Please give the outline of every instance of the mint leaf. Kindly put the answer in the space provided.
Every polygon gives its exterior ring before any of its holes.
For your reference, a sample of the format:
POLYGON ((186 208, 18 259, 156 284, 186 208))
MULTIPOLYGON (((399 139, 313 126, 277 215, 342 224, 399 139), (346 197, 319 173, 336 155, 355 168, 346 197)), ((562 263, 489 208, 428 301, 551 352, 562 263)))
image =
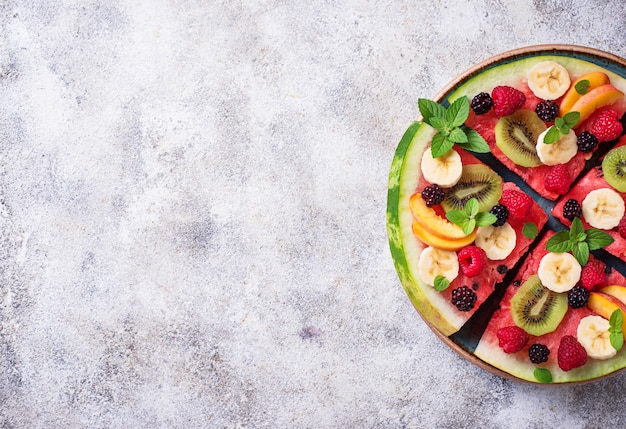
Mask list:
POLYGON ((569 133, 570 131, 570 126, 569 126, 566 124, 559 128, 560 133, 563 135, 565 135, 569 133))
POLYGON ((444 155, 453 147, 454 143, 441 133, 436 133, 432 140, 431 148, 433 159, 444 155))
POLYGON ((563 118, 559 117, 557 117, 554 122, 554 125, 558 128, 560 129, 564 124, 565 126, 565 120, 563 118))
POLYGON ((532 239, 536 238, 536 237, 538 233, 538 229, 537 225, 533 222, 529 222, 524 224, 522 230, 522 234, 527 238, 532 239))
POLYGON ((544 136, 543 143, 546 144, 552 144, 556 142, 560 139, 561 135, 561 133, 557 127, 556 126, 552 126, 547 132, 544 136))
POLYGON ((441 132, 443 132, 445 136, 449 133, 449 129, 448 124, 445 118, 437 117, 432 117, 430 120, 430 125, 434 128, 441 132))
POLYGON ((470 218, 476 216, 479 210, 479 206, 478 202, 476 198, 471 198, 466 202, 465 209, 466 212, 470 218))
POLYGON ((613 332, 611 333, 610 334, 610 342, 613 348, 618 351, 623 347, 624 341, 623 333, 622 332, 616 333, 618 332, 613 332))
POLYGON ((455 100, 446 111, 445 117, 450 127, 458 127, 463 125, 469 114, 469 102, 468 97, 464 96, 455 100))
POLYGON ((576 237, 582 233, 584 233, 584 226, 580 218, 576 217, 572 222, 570 229, 569 235, 570 239, 572 239, 576 237))
POLYGON ((587 236, 586 241, 589 246, 589 250, 596 250, 607 246, 613 243, 614 239, 607 233, 603 231, 594 228, 590 228, 585 231, 587 236))
POLYGON ((450 284, 450 281, 446 278, 440 274, 435 277, 434 282, 434 286, 435 290, 440 291, 442 291, 448 288, 450 284))
POLYGON ((585 266, 587 264, 589 256, 589 247, 587 243, 583 241, 584 242, 579 242, 572 246, 572 253, 581 266, 585 266))
POLYGON ((468 215, 463 211, 459 210, 453 210, 447 213, 446 214, 446 218, 451 222, 457 225, 462 226, 463 222, 469 219, 468 215))
POLYGON ((497 217, 491 213, 487 212, 480 212, 475 215, 476 225, 479 226, 486 226, 491 225, 497 221, 497 217))
POLYGON ((476 226, 476 221, 474 218, 470 218, 462 227, 462 229, 465 235, 467 235, 471 234, 474 230, 476 226))
POLYGON ((575 84, 575 88, 576 92, 582 95, 586 94, 588 92, 590 84, 590 81, 585 79, 580 81, 575 84))
POLYGON ((542 383, 550 383, 554 380, 551 373, 548 369, 544 368, 536 367, 533 373, 535 379, 542 383))
POLYGON ((424 122, 432 126, 431 121, 433 117, 445 118, 446 114, 445 108, 439 104, 431 100, 427 99, 418 99, 418 105, 421 116, 422 115, 424 122))
POLYGON ((609 320, 610 326, 609 328, 611 345, 618 351, 622 348, 624 341, 623 332, 622 334, 623 315, 621 309, 616 309, 611 315, 609 320))
POLYGON ((467 137, 467 143, 458 143, 458 147, 459 146, 467 150, 472 151, 478 153, 487 153, 491 151, 487 143, 484 139, 478 132, 473 129, 466 127, 461 127, 467 137))
POLYGON ((572 244, 569 235, 569 231, 560 231, 551 237, 546 244, 546 249, 551 252, 558 253, 566 252, 572 250, 572 244))
MULTIPOLYGON (((566 125, 571 128, 575 126, 578 122, 580 118, 580 112, 576 111, 572 111, 563 116, 563 119, 566 125)), ((564 135, 567 132, 563 132, 564 135)))
POLYGON ((466 143, 468 142, 468 138, 464 132, 459 128, 453 128, 450 132, 448 136, 448 138, 452 141, 456 143, 466 143))

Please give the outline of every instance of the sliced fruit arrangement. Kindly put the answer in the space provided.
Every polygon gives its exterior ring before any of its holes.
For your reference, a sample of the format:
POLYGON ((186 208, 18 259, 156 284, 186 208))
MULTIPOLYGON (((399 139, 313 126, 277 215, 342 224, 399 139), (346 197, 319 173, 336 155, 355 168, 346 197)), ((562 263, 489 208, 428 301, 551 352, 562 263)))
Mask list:
POLYGON ((626 353, 621 349, 626 323, 626 264, 608 258, 626 256, 626 137, 617 142, 624 131, 626 104, 626 62, 621 75, 570 56, 542 55, 517 59, 486 70, 455 87, 440 104, 420 98, 418 105, 423 120, 411 124, 397 147, 389 178, 387 225, 391 252, 400 280, 419 313, 435 331, 506 374, 533 382, 569 382, 593 379, 626 367, 626 353))

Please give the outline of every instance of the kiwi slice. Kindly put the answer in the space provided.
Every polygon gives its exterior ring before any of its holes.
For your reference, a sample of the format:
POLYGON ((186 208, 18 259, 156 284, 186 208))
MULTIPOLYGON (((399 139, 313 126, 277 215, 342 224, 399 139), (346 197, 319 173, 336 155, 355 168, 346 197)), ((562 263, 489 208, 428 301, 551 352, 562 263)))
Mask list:
POLYGON ((547 129, 545 124, 534 111, 522 109, 511 115, 500 118, 495 127, 495 137, 497 146, 511 161, 520 166, 527 167, 535 167, 542 164, 537 154, 536 149, 537 142, 539 135, 547 129))
POLYGON ((519 289, 510 301, 510 310, 515 324, 523 329, 530 335, 538 336, 555 331, 566 314, 568 307, 568 303, 567 294, 554 292, 543 286, 537 275, 531 275, 519 289))
POLYGON ((626 146, 621 146, 608 152, 602 162, 602 172, 607 183, 620 192, 626 192, 626 146))
POLYGON ((443 209, 447 212, 454 210, 464 210, 466 202, 472 198, 476 198, 479 204, 479 211, 483 212, 488 211, 498 202, 502 195, 502 180, 500 176, 488 167, 480 164, 469 164, 463 166, 462 174, 458 182, 448 190, 447 194, 442 204, 443 209))

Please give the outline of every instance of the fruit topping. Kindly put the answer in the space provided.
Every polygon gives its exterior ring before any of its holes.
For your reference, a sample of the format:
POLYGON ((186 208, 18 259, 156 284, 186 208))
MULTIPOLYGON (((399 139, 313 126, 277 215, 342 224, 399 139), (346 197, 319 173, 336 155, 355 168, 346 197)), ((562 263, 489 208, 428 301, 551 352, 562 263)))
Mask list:
POLYGON ((602 172, 607 183, 620 192, 626 192, 626 146, 621 146, 608 152, 602 162, 602 172))
MULTIPOLYGON (((592 113, 601 107, 612 104, 624 96, 625 94, 610 84, 606 84, 598 87, 581 96, 574 104, 570 110, 580 112, 580 116, 578 124, 582 124, 586 119, 590 117, 592 113)), ((564 115, 569 112, 561 109, 561 114, 564 115)))
POLYGON ((606 188, 602 188, 590 192, 585 198, 582 203, 582 210, 583 216, 589 225, 595 228, 608 230, 617 227, 625 212, 625 206, 623 198, 614 190, 606 188))
POLYGON ((550 352, 549 348, 545 345, 541 344, 532 344, 529 348, 528 352, 530 360, 533 364, 539 364, 547 362, 550 352))
POLYGON ((417 193, 410 197, 409 206, 415 222, 419 224, 421 228, 433 235, 448 241, 455 241, 459 240, 466 241, 467 236, 460 227, 439 216, 433 208, 429 208, 421 194, 417 193))
POLYGON ((451 282, 458 276, 459 269, 459 265, 456 252, 439 249, 432 247, 426 247, 420 254, 418 262, 418 272, 422 280, 429 285, 434 286, 436 276, 442 276, 451 282))
POLYGON ((545 122, 553 122, 558 115, 559 111, 559 106, 554 102, 549 100, 545 100, 537 104, 535 111, 541 120, 545 122))
POLYGON ((446 212, 454 210, 464 210, 466 204, 471 198, 475 198, 478 202, 480 212, 488 212, 498 201, 502 194, 502 180, 500 176, 488 167, 480 164, 471 164, 463 166, 460 178, 456 184, 448 190, 447 194, 442 204, 442 206, 446 212))
POLYGON ((557 353, 558 366, 564 371, 569 371, 585 364, 587 360, 587 353, 585 349, 577 340, 573 335, 566 335, 561 338, 557 353))
POLYGON ((591 260, 585 265, 582 270, 581 279, 582 287, 588 291, 591 291, 595 289, 599 289, 607 285, 607 276, 604 269, 605 265, 599 261, 595 260, 591 260))
POLYGON ((431 183, 444 187, 449 187, 455 185, 459 180, 462 173, 463 167, 460 155, 454 150, 450 150, 444 155, 434 158, 431 150, 426 150, 422 158, 421 165, 421 169, 424 179, 431 183))
POLYGON ((513 114, 525 104, 526 98, 523 92, 509 86, 497 86, 492 90, 491 97, 493 101, 494 112, 496 116, 507 116, 513 114))
POLYGON ((568 306, 566 294, 556 293, 543 286, 537 275, 531 275, 516 292, 510 302, 510 309, 515 325, 523 329, 530 335, 538 336, 555 331, 568 310, 568 306))
POLYGON ((577 137, 577 146, 580 151, 586 153, 591 152, 597 146, 599 142, 597 137, 591 133, 587 131, 582 131, 577 137))
POLYGON ((552 128, 550 128, 539 135, 536 147, 537 154, 542 163, 548 165, 553 165, 564 164, 570 161, 578 152, 577 139, 576 135, 573 130, 569 129, 567 133, 562 135, 553 143, 546 143, 545 139, 552 128))
POLYGON ((478 115, 486 114, 493 106, 493 101, 490 95, 486 92, 482 92, 473 97, 470 105, 475 114, 478 115))
POLYGON ((569 291, 577 284, 581 277, 581 273, 582 269, 580 264, 572 254, 568 253, 554 253, 550 252, 543 256, 540 261, 537 273, 542 284, 547 288, 554 292, 560 293, 569 291))
POLYGON ((501 226, 508 220, 509 214, 507 207, 502 204, 498 203, 491 208, 490 213, 496 216, 497 220, 492 225, 496 227, 501 226))
POLYGON ((506 223, 501 226, 495 227, 492 225, 479 227, 477 230, 475 242, 477 246, 483 249, 486 253, 488 259, 493 260, 502 260, 509 256, 515 247, 516 241, 516 234, 514 228, 508 223, 506 223))
POLYGON ((514 190, 504 190, 500 202, 508 209, 510 218, 516 220, 522 220, 527 217, 531 209, 533 202, 532 198, 528 195, 520 191, 514 190))
POLYGON ((578 201, 574 199, 568 199, 563 207, 563 216, 570 221, 577 217, 580 218, 582 215, 582 208, 578 201))
POLYGON ((499 341, 499 346, 503 349, 505 353, 515 353, 523 349, 529 339, 528 333, 518 326, 508 326, 499 329, 497 332, 497 337, 499 341))
POLYGON ((619 138, 623 131, 623 127, 619 119, 618 113, 615 110, 607 109, 594 114, 590 119, 590 130, 597 138, 599 142, 603 142, 613 140, 619 138))
POLYGON ((435 205, 439 204, 444 200, 445 196, 445 191, 439 185, 433 184, 425 187, 421 194, 424 201, 427 207, 431 207, 435 205))
POLYGON ((553 61, 544 61, 537 64, 530 69, 527 75, 528 79, 528 85, 532 92, 539 98, 549 100, 554 100, 564 95, 570 86, 571 81, 568 71, 561 65, 553 61))
POLYGON ((611 344, 609 331, 610 325, 609 321, 600 316, 594 315, 589 315, 580 320, 577 330, 577 340, 584 348, 589 357, 602 360, 613 357, 618 352, 611 344))
POLYGON ((465 285, 460 287, 452 290, 452 294, 451 299, 452 304, 456 306, 459 311, 466 312, 472 310, 474 307, 476 302, 477 296, 475 292, 465 285))
POLYGON ((465 247, 458 252, 459 265, 462 273, 468 277, 473 277, 481 273, 485 267, 487 260, 487 256, 484 250, 477 246, 474 245, 465 247))
POLYGON ((565 94, 561 101, 560 108, 560 112, 567 113, 571 111, 573 106, 577 100, 581 98, 581 96, 585 94, 591 90, 603 85, 610 84, 610 79, 606 74, 601 72, 593 72, 582 76, 573 83, 565 94))
POLYGON ((589 298, 589 291, 581 286, 577 285, 571 289, 568 293, 568 302, 569 306, 575 309, 580 308, 586 306, 589 298))
POLYGON ((564 195, 569 189, 570 184, 571 180, 567 166, 563 164, 559 164, 551 167, 546 176, 545 181, 545 189, 549 191, 560 195, 564 195))
POLYGON ((522 109, 513 114, 500 118, 497 123, 494 129, 496 145, 511 161, 520 166, 527 167, 535 167, 541 165, 541 161, 538 156, 536 147, 538 138, 540 134, 546 131, 546 125, 533 110, 522 109))

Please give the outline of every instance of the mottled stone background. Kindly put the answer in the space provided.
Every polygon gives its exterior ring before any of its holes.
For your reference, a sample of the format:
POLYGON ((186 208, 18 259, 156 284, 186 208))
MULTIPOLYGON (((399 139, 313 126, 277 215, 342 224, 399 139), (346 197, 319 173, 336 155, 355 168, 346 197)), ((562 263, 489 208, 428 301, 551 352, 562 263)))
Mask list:
POLYGON ((417 113, 417 98, 430 97, 461 71, 499 52, 531 44, 566 43, 593 46, 626 57, 626 17, 623 0, 439 1, 153 0, 0 0, 0 427, 5 428, 577 428, 626 427, 622 396, 626 375, 579 387, 542 387, 509 382, 473 366, 442 344, 420 319, 400 286, 390 257, 384 228, 388 171, 397 141, 417 113))

